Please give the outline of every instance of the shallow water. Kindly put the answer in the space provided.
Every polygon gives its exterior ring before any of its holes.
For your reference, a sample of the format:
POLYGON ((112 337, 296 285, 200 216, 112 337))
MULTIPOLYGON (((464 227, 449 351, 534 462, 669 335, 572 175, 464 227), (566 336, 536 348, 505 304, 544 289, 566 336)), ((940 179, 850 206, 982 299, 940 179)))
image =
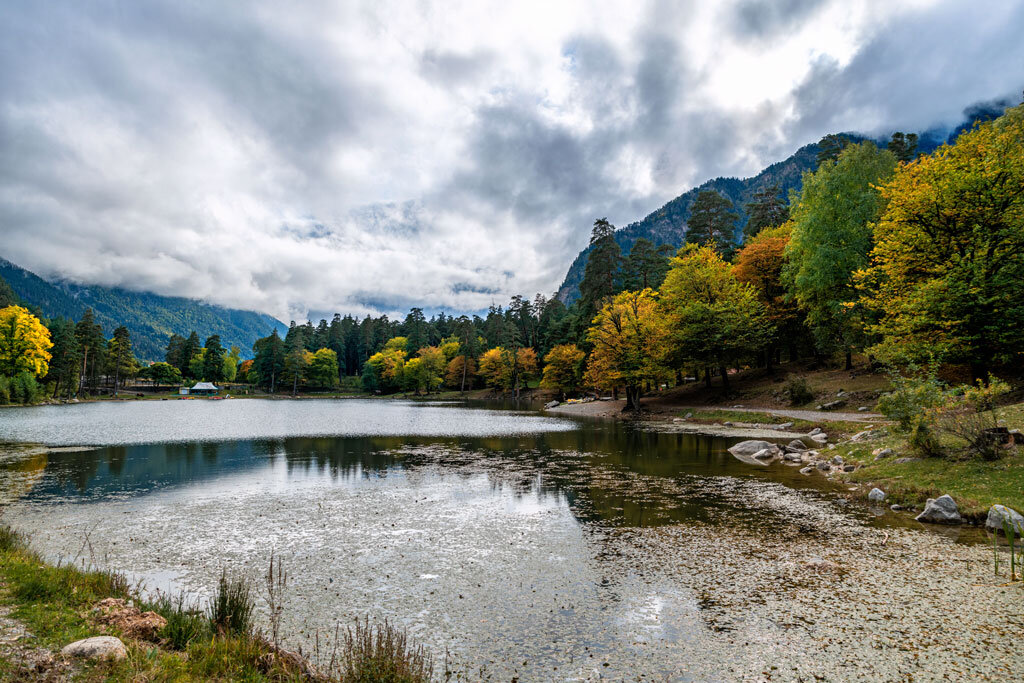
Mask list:
POLYGON ((536 414, 447 405, 369 400, 294 401, 239 400, 109 404, 0 411, 0 439, 49 443, 51 448, 25 447, 4 462, 4 491, 17 499, 4 514, 48 555, 127 570, 152 586, 205 595, 223 569, 259 579, 274 551, 290 574, 283 631, 289 642, 309 648, 358 616, 386 617, 405 626, 435 653, 449 651, 456 666, 471 676, 521 680, 621 678, 721 679, 755 671, 763 660, 792 648, 778 622, 753 612, 722 621, 722 581, 744 586, 727 555, 758 553, 755 543, 778 543, 788 562, 830 549, 815 537, 839 529, 852 538, 875 523, 868 511, 843 507, 823 479, 802 477, 793 467, 748 467, 724 451, 733 440, 638 430, 617 422, 556 419, 536 414), (747 647, 739 650, 729 633, 738 628, 747 647))

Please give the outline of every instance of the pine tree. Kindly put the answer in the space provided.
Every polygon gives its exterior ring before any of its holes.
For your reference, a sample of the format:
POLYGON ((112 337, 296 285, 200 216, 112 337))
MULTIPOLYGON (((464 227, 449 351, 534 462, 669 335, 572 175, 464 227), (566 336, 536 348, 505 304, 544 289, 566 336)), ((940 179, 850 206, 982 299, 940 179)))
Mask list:
POLYGON ((699 193, 691 206, 686 235, 687 243, 710 246, 725 255, 731 252, 734 243, 735 225, 738 215, 734 210, 734 205, 728 198, 716 191, 704 190, 699 193))
POLYGON ((788 219, 789 211, 786 203, 780 196, 780 192, 778 184, 761 188, 755 193, 752 201, 745 206, 749 217, 744 232, 747 237, 753 237, 765 228, 781 226, 788 219))
POLYGON ((207 338, 205 346, 206 351, 203 360, 203 378, 207 381, 216 383, 224 380, 224 366, 225 350, 221 342, 219 335, 213 335, 207 338))
POLYGON ((901 132, 894 132, 887 146, 887 147, 895 156, 898 162, 907 162, 911 161, 915 158, 918 144, 918 135, 913 133, 907 134, 901 132))
POLYGON ((590 252, 585 268, 583 280, 580 285, 581 301, 586 311, 591 312, 595 311, 605 299, 614 295, 619 289, 619 280, 622 257, 620 248, 615 239, 615 227, 604 217, 594 222, 590 242, 590 252))

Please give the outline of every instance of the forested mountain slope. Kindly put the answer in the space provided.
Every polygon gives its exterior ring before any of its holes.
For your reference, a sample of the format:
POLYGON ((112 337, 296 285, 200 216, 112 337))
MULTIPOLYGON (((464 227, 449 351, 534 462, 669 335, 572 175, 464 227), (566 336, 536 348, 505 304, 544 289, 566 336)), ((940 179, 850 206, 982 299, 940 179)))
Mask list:
POLYGON ((220 335, 223 346, 238 345, 244 357, 252 357, 252 345, 256 339, 267 335, 274 329, 286 331, 286 326, 273 317, 257 312, 226 308, 191 299, 91 285, 87 286, 64 282, 49 282, 10 262, 0 258, 0 276, 23 302, 38 309, 47 317, 66 317, 77 321, 88 307, 92 308, 106 336, 110 336, 116 327, 123 325, 130 331, 136 356, 145 361, 163 360, 168 338, 174 333, 186 336, 194 329, 203 341, 212 334, 220 335))
MULTIPOLYGON (((616 231, 616 241, 625 255, 638 238, 646 238, 656 245, 667 244, 677 248, 683 244, 690 207, 701 190, 716 190, 732 201, 740 217, 737 223, 737 237, 741 236, 747 217, 745 208, 758 190, 776 185, 780 188, 780 194, 785 197, 791 189, 800 189, 803 172, 817 168, 818 143, 812 143, 800 148, 789 158, 771 165, 756 175, 748 178, 719 177, 708 181, 682 194, 642 219, 616 231)), ((919 134, 917 152, 928 154, 944 143, 953 141, 962 131, 970 129, 975 122, 993 119, 1002 114, 1008 102, 986 102, 973 105, 964 111, 964 120, 952 129, 932 129, 919 134)), ((589 251, 589 246, 577 255, 556 295, 566 304, 579 297, 579 285, 582 280, 589 251)), ((859 142, 869 138, 851 133, 840 133, 854 142, 859 142)), ((873 140, 878 146, 885 146, 888 138, 873 140)))

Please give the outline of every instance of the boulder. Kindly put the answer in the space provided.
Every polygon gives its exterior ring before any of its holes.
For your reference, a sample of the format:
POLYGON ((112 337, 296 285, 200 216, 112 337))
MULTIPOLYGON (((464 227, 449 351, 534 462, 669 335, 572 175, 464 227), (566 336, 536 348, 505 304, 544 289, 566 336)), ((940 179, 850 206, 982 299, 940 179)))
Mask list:
POLYGON ((776 445, 770 442, 762 440, 745 440, 734 445, 727 450, 734 455, 741 455, 752 456, 760 451, 767 449, 777 449, 776 445))
POLYGON ((884 502, 886 498, 886 494, 880 489, 876 487, 871 490, 868 495, 868 500, 872 502, 879 503, 884 502))
POLYGON ((809 433, 808 431, 808 436, 813 436, 818 434, 822 432, 821 428, 817 427, 814 427, 809 433))
POLYGON ((846 405, 846 399, 839 399, 841 400, 832 401, 821 405, 818 409, 827 411, 836 409, 846 405))
POLYGON ((830 471, 831 465, 826 461, 818 461, 816 464, 817 469, 822 470, 820 471, 826 472, 830 471))
POLYGON ((889 448, 880 448, 874 450, 872 454, 875 456, 874 460, 880 460, 885 458, 894 454, 893 449, 889 448))
POLYGON ((837 455, 833 457, 831 461, 833 465, 841 466, 844 464, 844 460, 841 455, 837 455))
POLYGON ((919 461, 922 458, 912 457, 901 457, 903 458, 898 458, 893 461, 896 464, 905 464, 919 461))
POLYGON ((855 471, 857 467, 855 464, 846 464, 842 466, 843 471, 849 473, 855 471))
POLYGON ((61 654, 67 657, 81 658, 93 660, 113 660, 118 661, 127 658, 127 652, 123 643, 119 638, 111 636, 97 636, 70 643, 61 650, 61 654))
POLYGON ((800 468, 799 472, 804 475, 809 475, 813 473, 814 472, 814 468, 810 466, 800 468))
POLYGON ((890 505, 890 510, 895 511, 900 511, 904 510, 904 507, 898 504, 894 504, 890 505))
POLYGON ((789 429, 794 426, 794 422, 786 422, 775 426, 775 430, 784 431, 789 429))
POLYGON ((858 412, 867 412, 871 409, 867 406, 861 406, 857 408, 858 412))
POLYGON ((916 521, 929 523, 944 524, 960 524, 962 519, 955 501, 948 495, 943 495, 936 499, 928 499, 924 511, 916 517, 916 521))
POLYGON ((826 433, 819 433, 811 435, 810 438, 817 443, 822 444, 826 443, 828 438, 826 433))
POLYGON ((808 449, 804 442, 799 439, 794 439, 786 446, 796 451, 807 451, 808 449))
POLYGON ((545 409, 549 409, 554 408, 560 405, 560 402, 557 400, 553 400, 544 405, 545 409))
POLYGON ((788 452, 783 455, 785 460, 792 462, 801 462, 803 458, 802 454, 798 452, 788 452))
POLYGON ((1005 526, 1011 526, 1014 531, 1015 535, 1024 536, 1024 516, 1012 509, 1002 505, 997 504, 992 506, 988 512, 985 528, 996 533, 1005 533, 1005 526))
POLYGON ((754 454, 752 457, 759 460, 769 460, 773 459, 776 455, 777 451, 774 449, 770 449, 766 448, 754 454))
POLYGON ((730 428, 734 426, 734 423, 730 421, 727 421, 723 423, 724 428, 725 427, 730 427, 730 428))

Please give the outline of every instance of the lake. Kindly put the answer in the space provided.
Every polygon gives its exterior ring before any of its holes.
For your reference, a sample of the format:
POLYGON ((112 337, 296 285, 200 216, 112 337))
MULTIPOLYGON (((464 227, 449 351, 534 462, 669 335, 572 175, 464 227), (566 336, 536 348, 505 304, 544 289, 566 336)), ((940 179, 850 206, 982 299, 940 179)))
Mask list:
MULTIPOLYGON (((735 440, 663 433, 613 421, 583 420, 454 403, 375 400, 243 400, 221 401, 144 401, 0 410, 0 441, 41 444, 7 446, 2 468, 8 522, 32 534, 33 544, 51 558, 121 569, 149 587, 205 596, 223 570, 260 581, 273 551, 289 573, 283 630, 286 642, 308 650, 357 617, 389 618, 469 678, 540 680, 641 679, 716 680, 754 671, 771 658, 822 657, 802 647, 763 593, 777 593, 779 558, 797 565, 843 558, 846 540, 871 538, 907 523, 891 514, 880 516, 836 498, 837 486, 798 474, 796 467, 744 465, 724 450, 735 440)), ((925 546, 954 547, 949 539, 932 534, 925 546)))

